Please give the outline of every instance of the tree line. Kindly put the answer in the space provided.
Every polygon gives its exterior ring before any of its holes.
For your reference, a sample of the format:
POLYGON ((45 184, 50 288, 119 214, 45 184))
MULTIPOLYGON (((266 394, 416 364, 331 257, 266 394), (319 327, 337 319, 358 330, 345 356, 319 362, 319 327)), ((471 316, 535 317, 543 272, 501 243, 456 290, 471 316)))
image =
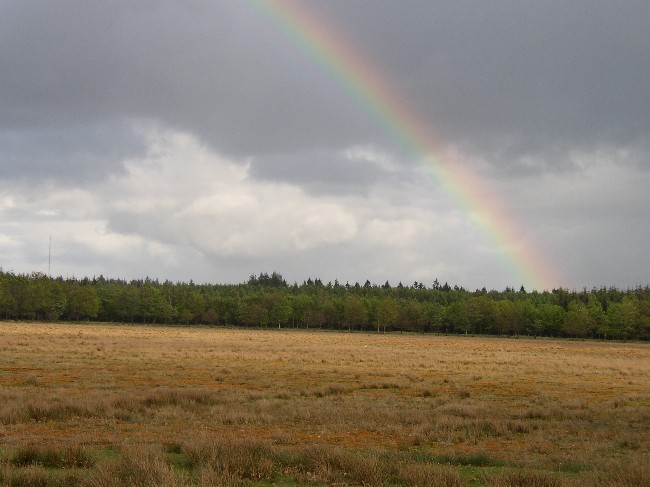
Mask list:
POLYGON ((279 273, 252 275, 247 282, 239 284, 201 284, 152 280, 148 278, 136 280, 108 279, 103 276, 79 279, 47 276, 41 273, 17 274, 0 269, 0 319, 11 320, 66 321, 96 321, 153 324, 224 325, 228 326, 316 328, 386 332, 394 331, 457 334, 517 335, 612 339, 650 340, 650 288, 646 286, 623 290, 612 287, 572 290, 560 288, 542 292, 508 288, 502 291, 479 289, 471 291, 434 280, 431 285, 415 282, 409 285, 389 284, 323 282, 318 278, 290 285, 279 273))

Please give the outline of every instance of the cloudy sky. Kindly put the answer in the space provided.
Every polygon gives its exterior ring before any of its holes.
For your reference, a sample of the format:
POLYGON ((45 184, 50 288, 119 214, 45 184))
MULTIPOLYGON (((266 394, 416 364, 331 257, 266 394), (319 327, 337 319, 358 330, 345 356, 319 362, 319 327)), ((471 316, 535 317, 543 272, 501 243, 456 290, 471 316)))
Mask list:
POLYGON ((116 0, 108 2, 29 0, 0 0, 0 268, 17 272, 47 271, 50 236, 52 275, 163 279, 202 282, 244 282, 251 273, 279 271, 291 282, 316 277, 327 280, 431 284, 435 278, 469 288, 633 286, 650 282, 650 2, 585 0, 562 1, 364 0, 261 1, 245 0, 116 0), (436 172, 444 165, 454 174, 469 174, 452 183, 436 172), (408 141, 416 130, 432 143, 423 147, 408 141), (373 82, 384 90, 372 92, 373 82))

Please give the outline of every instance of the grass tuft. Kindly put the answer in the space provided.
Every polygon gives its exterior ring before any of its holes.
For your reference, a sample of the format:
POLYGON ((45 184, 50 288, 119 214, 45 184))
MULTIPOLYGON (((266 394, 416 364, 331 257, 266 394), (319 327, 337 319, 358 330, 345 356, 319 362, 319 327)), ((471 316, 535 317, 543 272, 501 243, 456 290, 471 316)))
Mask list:
POLYGON ((184 443, 183 451, 187 456, 190 467, 224 472, 233 477, 255 480, 268 479, 272 474, 274 465, 272 451, 268 445, 260 441, 249 439, 226 436, 212 438, 206 437, 184 443))
POLYGON ((561 487, 566 483, 556 475, 548 472, 533 471, 532 470, 510 470, 489 478, 489 485, 492 487, 561 487))
POLYGON ((184 483, 175 474, 171 465, 165 459, 160 449, 146 445, 137 445, 124 448, 118 462, 106 462, 98 464, 97 468, 88 474, 84 482, 84 487, 111 487, 121 485, 136 487, 151 487, 155 486, 174 487, 181 487, 184 483))
POLYGON ((466 485, 458 472, 448 467, 425 464, 406 464, 399 469, 396 480, 398 485, 403 485, 429 487, 463 487, 466 485))

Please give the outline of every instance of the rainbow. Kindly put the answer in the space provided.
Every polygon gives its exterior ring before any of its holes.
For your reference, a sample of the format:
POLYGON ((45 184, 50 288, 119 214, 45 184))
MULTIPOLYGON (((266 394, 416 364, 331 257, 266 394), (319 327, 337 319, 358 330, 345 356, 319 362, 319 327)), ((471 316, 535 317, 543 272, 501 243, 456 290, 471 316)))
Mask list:
POLYGON ((399 92, 389 84, 369 60, 364 58, 339 34, 325 20, 309 10, 310 3, 299 0, 249 0, 253 6, 280 29, 291 41, 335 80, 403 146, 415 159, 420 161, 432 175, 436 182, 480 229, 487 241, 497 252, 512 275, 527 287, 542 290, 556 286, 558 282, 556 274, 530 241, 524 238, 501 201, 490 191, 485 182, 480 180, 463 165, 459 155, 450 153, 417 113, 399 96, 399 92))

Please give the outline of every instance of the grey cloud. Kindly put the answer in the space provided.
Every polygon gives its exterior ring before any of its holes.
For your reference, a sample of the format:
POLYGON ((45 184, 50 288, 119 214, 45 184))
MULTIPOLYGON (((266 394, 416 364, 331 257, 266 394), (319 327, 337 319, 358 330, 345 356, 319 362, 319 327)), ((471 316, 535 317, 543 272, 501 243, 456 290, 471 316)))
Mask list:
POLYGON ((406 165, 398 172, 382 166, 376 162, 365 159, 361 157, 353 158, 345 155, 344 151, 330 152, 316 151, 314 152, 297 152, 285 154, 272 154, 254 158, 251 162, 251 176, 260 180, 280 182, 289 182, 304 188, 312 194, 366 194, 378 184, 390 179, 393 185, 403 185, 410 180, 413 176, 406 165))
POLYGON ((260 150, 283 150, 288 147, 332 146, 371 130, 362 128, 367 117, 360 108, 341 95, 340 88, 332 84, 319 66, 311 65, 298 50, 285 49, 287 41, 279 31, 251 8, 232 3, 198 2, 190 5, 172 2, 115 2, 100 4, 69 2, 4 3, 0 28, 0 59, 4 68, 0 86, 3 96, 0 108, 4 114, 0 126, 8 128, 89 122, 114 116, 158 119, 168 125, 193 131, 227 152, 251 153, 260 150))
POLYGON ((433 2, 408 0, 404 2, 327 2, 325 7, 336 22, 345 24, 344 32, 349 33, 391 78, 410 104, 446 138, 492 152, 503 151, 503 139, 511 141, 504 158, 526 154, 566 152, 577 147, 583 149, 601 145, 624 146, 646 140, 650 134, 650 99, 647 95, 647 81, 650 77, 650 31, 647 27, 650 4, 638 1, 610 2, 603 1, 545 2, 433 2))
MULTIPOLYGON (((14 128, 42 123, 64 125, 116 116, 154 118, 168 125, 195 132, 223 152, 245 154, 333 149, 354 143, 395 144, 390 135, 380 130, 375 120, 314 59, 289 40, 275 23, 244 2, 206 2, 181 3, 160 1, 93 3, 68 1, 4 2, 0 12, 0 60, 3 66, 0 126, 14 128)), ((650 77, 650 35, 646 21, 650 14, 648 2, 471 2, 385 1, 369 2, 318 2, 311 6, 342 32, 343 42, 359 46, 370 66, 387 75, 401 96, 443 139, 497 155, 494 164, 529 154, 551 154, 600 144, 621 146, 649 138, 650 99, 647 95, 647 81, 650 77)))
POLYGON ((120 173, 123 169, 123 159, 142 155, 145 146, 131 124, 117 123, 105 123, 94 125, 83 125, 60 127, 43 127, 31 129, 0 131, 0 179, 38 182, 59 181, 75 185, 104 178, 109 174, 120 173))

